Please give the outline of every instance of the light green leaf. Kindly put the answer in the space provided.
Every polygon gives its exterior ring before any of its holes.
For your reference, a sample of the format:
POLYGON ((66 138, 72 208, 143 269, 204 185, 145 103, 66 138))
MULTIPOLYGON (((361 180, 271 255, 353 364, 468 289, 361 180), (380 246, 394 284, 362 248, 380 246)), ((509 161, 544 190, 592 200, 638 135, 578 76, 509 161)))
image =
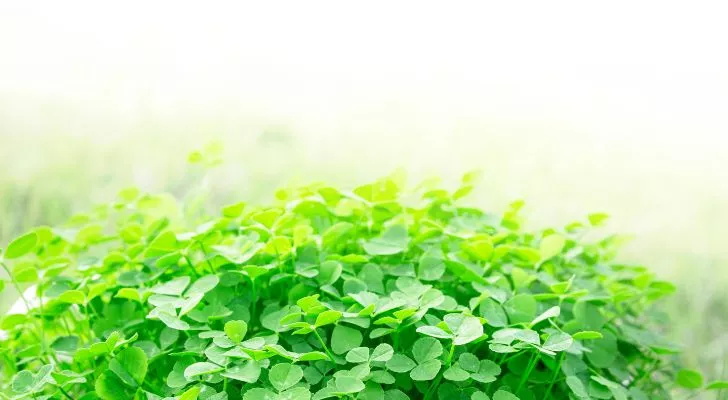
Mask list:
POLYGON ((503 306, 510 319, 510 324, 525 323, 529 323, 535 318, 538 306, 537 302, 532 295, 523 294, 519 294, 506 301, 503 306))
POLYGON ((359 379, 355 377, 343 375, 334 379, 336 390, 336 392, 344 394, 348 394, 355 393, 362 391, 365 387, 364 383, 359 379))
POLYGON ((218 285, 220 280, 218 276, 214 275, 206 275, 196 280, 189 288, 185 293, 185 296, 188 297, 195 295, 201 295, 211 291, 213 289, 218 285))
POLYGON ((241 320, 235 320, 229 321, 224 325, 224 332, 232 342, 236 343, 240 343, 244 338, 247 331, 248 327, 246 322, 241 320))
POLYGON ((369 240, 363 244, 364 250, 370 255, 392 255, 400 253, 407 249, 409 240, 408 237, 407 228, 401 225, 394 225, 389 228, 379 237, 369 240))
POLYGON ((224 368, 216 364, 208 362, 197 362, 187 367, 184 371, 184 376, 187 380, 203 375, 207 375, 223 371, 224 368))
POLYGON ((684 369, 678 371, 676 378, 676 383, 681 386, 690 389, 697 389, 702 387, 704 382, 704 378, 700 372, 696 370, 684 369))
POLYGON ((386 363, 386 367, 390 370, 398 373, 402 373, 407 372, 414 368, 417 364, 407 356, 397 353, 386 363))
POLYGON ((110 371, 104 371, 97 379, 95 383, 95 390, 97 395, 104 400, 128 400, 133 397, 127 390, 121 380, 117 376, 117 375, 110 371))
POLYGON ((470 378, 470 374, 466 371, 460 367, 458 363, 456 363, 444 372, 443 377, 448 380, 459 382, 464 381, 470 378))
POLYGON ((551 351, 558 352, 567 350, 573 343, 573 338, 569 335, 560 331, 549 336, 543 345, 543 349, 544 348, 551 351))
POLYGON ((517 396, 509 392, 503 390, 499 390, 495 392, 493 396, 493 400, 521 400, 517 396))
POLYGON ((336 282, 340 277, 343 270, 342 264, 337 261, 329 260, 321 263, 319 273, 317 277, 318 282, 322 285, 332 284, 336 282))
POLYGON ((453 333, 453 341, 455 345, 463 345, 471 342, 481 337, 484 333, 483 326, 477 317, 469 316, 465 316, 461 314, 449 314, 444 317, 444 321, 453 333))
POLYGON ((717 390, 728 389, 728 381, 715 381, 710 383, 705 387, 706 389, 707 390, 717 390))
POLYGON ((352 349, 346 354, 346 358, 347 362, 354 363, 359 363, 368 362, 370 354, 369 353, 369 348, 365 347, 357 347, 352 349))
POLYGON ((410 376, 413 380, 418 381, 428 381, 434 379, 441 367, 441 362, 438 360, 428 360, 418 365, 410 372, 410 376))
POLYGON ((300 381, 303 376, 303 371, 299 366, 287 363, 279 363, 272 367, 269 372, 269 381, 278 391, 282 391, 291 387, 300 381))
POLYGON ((370 359, 373 362, 385 362, 389 361, 392 357, 394 353, 392 346, 386 343, 382 343, 377 346, 372 352, 370 359))
POLYGON ((277 400, 276 394, 271 391, 267 389, 261 388, 253 388, 247 391, 246 391, 243 397, 244 400, 277 400))
POLYGON ((196 386, 189 389, 179 396, 179 400, 197 400, 201 390, 201 386, 196 386))
POLYGON ((550 308, 541 314, 533 320, 530 324, 530 326, 533 326, 537 324, 542 321, 552 318, 558 317, 560 315, 560 311, 561 311, 559 306, 555 306, 550 308))
POLYGON ((34 250, 38 243, 39 239, 37 232, 29 232, 12 240, 8 245, 4 255, 5 259, 13 259, 21 257, 29 253, 34 250))
POLYGON ((572 337, 577 340, 587 340, 600 339, 604 337, 601 333, 594 331, 582 331, 574 334, 572 337))
POLYGON ((361 331, 341 325, 337 325, 333 331, 331 339, 331 348, 335 354, 342 354, 347 352, 352 349, 361 345, 363 338, 361 331))
POLYGON ((558 234, 552 234, 547 236, 542 239, 539 247, 539 251, 541 256, 541 260, 547 260, 557 255, 562 251, 564 247, 566 242, 564 237, 558 234))
POLYGON ((453 336, 451 334, 446 332, 440 328, 435 326, 424 326, 417 328, 417 332, 428 336, 445 339, 449 339, 453 336))
POLYGON ((582 398, 589 398, 589 395, 582 381, 577 377, 572 375, 566 378, 566 384, 577 397, 582 398))
POLYGON ((142 349, 135 347, 129 347, 120 352, 116 357, 109 362, 109 370, 115 373, 122 382, 132 387, 136 387, 142 383, 147 373, 147 357, 142 349))
POLYGON ((61 301, 65 303, 74 304, 85 305, 86 299, 84 293, 78 290, 68 290, 63 293, 57 298, 61 301))
POLYGON ((327 310, 318 315, 316 319, 315 325, 317 328, 332 324, 338 321, 342 317, 342 313, 338 311, 331 310, 327 310))
POLYGON ((417 340, 414 344, 412 349, 412 353, 416 362, 420 364, 438 357, 443 353, 443 345, 436 339, 429 337, 424 337, 417 340))
POLYGON ((158 285, 157 285, 150 290, 156 294, 174 296, 181 296, 184 291, 190 283, 190 276, 183 276, 158 285))

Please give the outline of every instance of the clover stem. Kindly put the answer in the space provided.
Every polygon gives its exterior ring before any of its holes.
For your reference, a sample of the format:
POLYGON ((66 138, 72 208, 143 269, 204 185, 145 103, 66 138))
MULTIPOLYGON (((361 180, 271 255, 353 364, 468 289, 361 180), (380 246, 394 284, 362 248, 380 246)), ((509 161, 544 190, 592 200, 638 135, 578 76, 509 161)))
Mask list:
POLYGON ((185 251, 183 255, 184 258, 190 267, 190 268, 195 276, 195 277, 199 277, 199 275, 196 270, 193 263, 189 257, 186 253, 186 248, 185 251))
POLYGON ((451 345, 448 357, 446 362, 447 366, 450 366, 454 355, 455 345, 454 340, 453 340, 451 345))
POLYGON ((91 329, 89 309, 89 305, 90 301, 89 301, 83 307, 86 319, 87 330, 88 338, 89 336, 89 341, 93 341, 94 333, 93 335, 93 330, 91 329))
POLYGON ((42 349, 46 352, 50 354, 50 358, 52 358, 55 363, 58 364, 58 360, 56 356, 54 351, 48 352, 48 348, 45 336, 45 321, 43 307, 44 309, 43 298, 42 285, 39 285, 38 288, 39 293, 38 294, 40 314, 40 329, 41 343, 42 349))
POLYGON ((250 318, 251 323, 254 320, 256 312, 257 300, 257 295, 255 281, 253 278, 250 278, 251 282, 251 290, 252 294, 251 307, 251 314, 250 318))
POLYGON ((60 386, 58 386, 59 389, 63 395, 67 398, 71 400, 75 400, 60 386))
POLYGON ((526 370, 522 376, 516 390, 516 394, 520 392, 520 391, 523 387, 539 359, 540 353, 535 353, 537 354, 532 355, 526 370))
POLYGON ((335 364, 335 361, 333 356, 320 335, 317 330, 317 329, 312 330, 323 347, 328 357, 330 358, 331 362, 335 364))
POLYGON ((559 357, 558 362, 556 368, 555 368, 548 386, 545 393, 544 400, 548 400, 551 396, 551 391, 553 386, 556 381, 561 368, 561 366, 565 356, 565 352, 562 352, 559 357))
POLYGON ((26 307, 27 313, 28 311, 29 313, 31 308, 29 303, 25 297, 23 292, 20 287, 20 286, 13 276, 5 263, 0 262, 0 264, 6 272, 15 288, 26 307))

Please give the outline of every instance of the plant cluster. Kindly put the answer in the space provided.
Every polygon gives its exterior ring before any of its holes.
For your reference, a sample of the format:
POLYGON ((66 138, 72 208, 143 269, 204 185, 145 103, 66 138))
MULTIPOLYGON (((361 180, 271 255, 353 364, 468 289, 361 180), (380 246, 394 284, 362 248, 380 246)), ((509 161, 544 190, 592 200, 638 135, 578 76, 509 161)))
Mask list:
POLYGON ((660 320, 651 311, 652 302, 675 291, 672 284, 658 280, 645 268, 613 262, 621 237, 609 236, 589 242, 584 236, 607 217, 598 213, 562 228, 531 232, 522 229, 521 202, 515 202, 501 215, 461 205, 461 199, 472 190, 474 174, 466 174, 457 190, 447 191, 429 180, 407 191, 399 174, 348 191, 322 184, 278 191, 273 205, 255 206, 239 203, 224 207, 220 215, 201 222, 184 216, 183 207, 168 196, 144 194, 135 189, 123 190, 116 201, 72 218, 63 227, 39 227, 10 242, 0 260, 17 290, 33 283, 37 296, 23 298, 28 312, 4 315, 0 323, 1 397, 45 399, 314 400, 332 398, 380 400, 425 399, 509 400, 554 399, 668 399, 675 382, 690 389, 722 389, 726 381, 705 385, 697 371, 677 369, 673 355, 677 350, 656 332, 660 320))

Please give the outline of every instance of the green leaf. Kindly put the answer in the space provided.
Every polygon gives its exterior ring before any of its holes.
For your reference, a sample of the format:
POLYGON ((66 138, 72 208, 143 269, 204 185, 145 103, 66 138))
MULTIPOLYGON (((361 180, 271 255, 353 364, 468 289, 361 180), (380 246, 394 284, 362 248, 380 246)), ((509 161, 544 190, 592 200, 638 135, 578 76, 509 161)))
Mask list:
POLYGON ((23 370, 14 375, 11 382, 11 386, 14 392, 21 394, 27 393, 31 393, 32 390, 35 384, 35 378, 31 372, 27 370, 23 370))
POLYGON ((285 363, 275 364, 270 370, 269 375, 269 381, 278 391, 282 391, 291 387, 300 381, 303 376, 303 372, 301 368, 296 365, 285 363))
POLYGON ((543 348, 554 352, 558 352, 567 350, 573 343, 573 338, 569 335, 560 331, 549 336, 543 345, 543 348))
POLYGON ((240 343, 244 338, 247 331, 248 327, 246 322, 241 320, 235 320, 229 321, 224 325, 224 331, 230 340, 236 343, 240 343))
POLYGON ((460 365, 456 363, 444 372, 443 377, 448 380, 459 382, 464 381, 470 378, 470 374, 459 366, 460 365))
POLYGON ((334 378, 336 392, 340 393, 345 394, 357 393, 364 390, 365 386, 363 382, 358 378, 344 375, 334 378))
POLYGON ((446 332, 442 329, 436 326, 424 326, 417 328, 417 332, 425 335, 437 338, 448 339, 452 338, 451 334, 446 332))
POLYGON ((412 349, 412 353, 416 362, 420 364, 438 357, 443 353, 443 345, 436 339, 429 337, 425 337, 417 340, 414 344, 412 349))
POLYGON ((493 400, 521 400, 517 396, 509 392, 503 390, 499 390, 495 392, 493 396, 493 400))
POLYGON ((416 366, 410 373, 410 377, 415 381, 426 381, 434 379, 441 367, 441 362, 438 360, 428 360, 416 366))
POLYGON ((317 277, 318 282, 322 285, 332 284, 336 282, 339 278, 343 270, 342 266, 338 261, 326 261, 321 264, 319 273, 317 277))
POLYGON ((704 388, 707 390, 717 390, 728 389, 728 381, 714 381, 710 383, 704 388))
POLYGON ((185 296, 188 297, 195 295, 201 295, 209 292, 215 288, 219 284, 220 280, 218 276, 214 275, 206 275, 196 280, 189 288, 185 293, 185 296))
POLYGON ((318 315, 316 319, 315 325, 317 328, 332 324, 338 321, 342 317, 342 313, 338 311, 331 310, 327 310, 318 315))
POLYGON ((276 394, 271 391, 267 389, 261 388, 253 388, 244 393, 243 400, 277 400, 276 394))
POLYGON ((678 372, 675 380, 677 384, 685 388, 692 389, 697 389, 702 387, 704 383, 704 379, 702 375, 699 371, 687 369, 683 369, 678 372))
POLYGON ((376 362, 387 362, 393 357, 394 353, 392 346, 387 343, 381 343, 373 350, 369 361, 376 362))
POLYGON ((399 353, 395 353, 389 361, 387 361, 386 366, 389 370, 396 372, 401 373, 407 372, 413 369, 417 364, 408 357, 399 353))
POLYGON ((577 397, 582 398, 589 398, 589 395, 582 381, 578 377, 574 376, 568 376, 566 379, 566 384, 577 397))
POLYGON ((350 350, 346 355, 346 361, 352 363, 361 363, 369 361, 369 348, 365 347, 357 347, 350 350))
POLYGON ((109 370, 115 373, 120 380, 131 387, 135 387, 142 384, 147 373, 147 356, 140 348, 134 347, 128 347, 115 356, 109 363, 109 370))
POLYGON ((223 371, 224 368, 216 364, 208 362, 197 362, 187 367, 184 371, 184 376, 187 380, 203 375, 207 375, 212 374, 223 371))
POLYGON ((484 383, 489 383, 495 381, 497 376, 501 373, 501 367, 493 361, 489 360, 481 360, 479 364, 477 372, 471 373, 471 378, 479 382, 484 383))
POLYGON ((122 381, 119 379, 117 375, 110 371, 104 371, 97 379, 95 383, 95 390, 97 395, 104 400, 128 400, 134 396, 130 395, 122 381))
POLYGON ((572 335, 573 338, 577 340, 589 340, 600 339, 604 337, 601 333, 594 331, 582 331, 576 333, 572 335))
POLYGON ((242 364, 231 367, 221 374, 224 377, 248 383, 253 383, 257 382, 260 376, 261 372, 261 366, 258 362, 254 361, 247 361, 242 364))
POLYGON ((156 294, 174 296, 180 296, 188 286, 190 282, 190 277, 186 276, 183 276, 161 284, 157 285, 150 290, 156 294))
POLYGON ((358 330, 341 325, 337 325, 333 331, 331 339, 331 348, 335 354, 343 354, 356 347, 360 346, 363 340, 363 334, 358 330))
POLYGON ((9 243, 5 252, 4 257, 7 259, 13 259, 21 257, 29 253, 34 250, 38 243, 39 239, 37 232, 29 232, 14 239, 9 243))
POLYGON ((563 249, 565 245, 566 241, 564 237, 560 235, 556 234, 552 234, 547 236, 542 239, 539 247, 539 251, 541 256, 541 260, 547 260, 559 254, 563 249))
POLYGON ((86 301, 84 293, 78 290, 68 290, 63 293, 58 297, 59 301, 66 303, 84 305, 86 301))
POLYGON ((483 336, 484 331, 483 326, 477 317, 470 316, 466 316, 459 314, 449 314, 444 317, 444 321, 450 329, 453 334, 453 341, 455 345, 464 345, 473 341, 483 336))
POLYGON ((510 319, 510 324, 529 323, 535 318, 538 306, 537 302, 532 295, 523 294, 519 294, 506 301, 503 306, 510 319))
POLYGON ((383 232, 381 236, 370 240, 364 243, 363 246, 367 254, 372 255, 392 255, 400 253, 407 249, 409 240, 407 230, 407 228, 401 225, 393 225, 383 232))
POLYGON ((477 372, 480 368, 480 362, 477 357, 473 354, 469 353, 462 353, 458 359, 459 366, 465 370, 469 372, 477 372))
POLYGON ((179 400, 197 400, 199 395, 201 391, 201 387, 200 386, 196 386, 189 389, 179 396, 179 400))
POLYGON ((543 321, 548 319, 557 317, 560 315, 560 311, 561 311, 559 306, 555 306, 550 308, 535 318, 530 324, 530 326, 533 326, 543 321))

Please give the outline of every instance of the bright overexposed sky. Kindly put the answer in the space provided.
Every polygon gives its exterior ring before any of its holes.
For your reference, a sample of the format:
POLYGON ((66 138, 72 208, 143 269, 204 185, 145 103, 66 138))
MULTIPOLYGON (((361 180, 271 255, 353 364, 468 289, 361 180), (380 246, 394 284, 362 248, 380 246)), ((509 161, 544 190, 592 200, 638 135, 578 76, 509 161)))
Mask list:
POLYGON ((658 133, 665 141, 716 143, 726 134, 728 99, 727 7, 719 2, 626 1, 622 2, 316 2, 67 2, 3 1, 0 5, 0 94, 21 94, 72 102, 87 111, 133 115, 140 107, 173 114, 186 109, 214 109, 223 104, 247 113, 269 116, 304 126, 335 126, 337 118, 367 117, 374 128, 396 118, 416 118, 446 128, 460 121, 484 118, 554 120, 575 126, 584 134, 602 138, 652 140, 658 133))

